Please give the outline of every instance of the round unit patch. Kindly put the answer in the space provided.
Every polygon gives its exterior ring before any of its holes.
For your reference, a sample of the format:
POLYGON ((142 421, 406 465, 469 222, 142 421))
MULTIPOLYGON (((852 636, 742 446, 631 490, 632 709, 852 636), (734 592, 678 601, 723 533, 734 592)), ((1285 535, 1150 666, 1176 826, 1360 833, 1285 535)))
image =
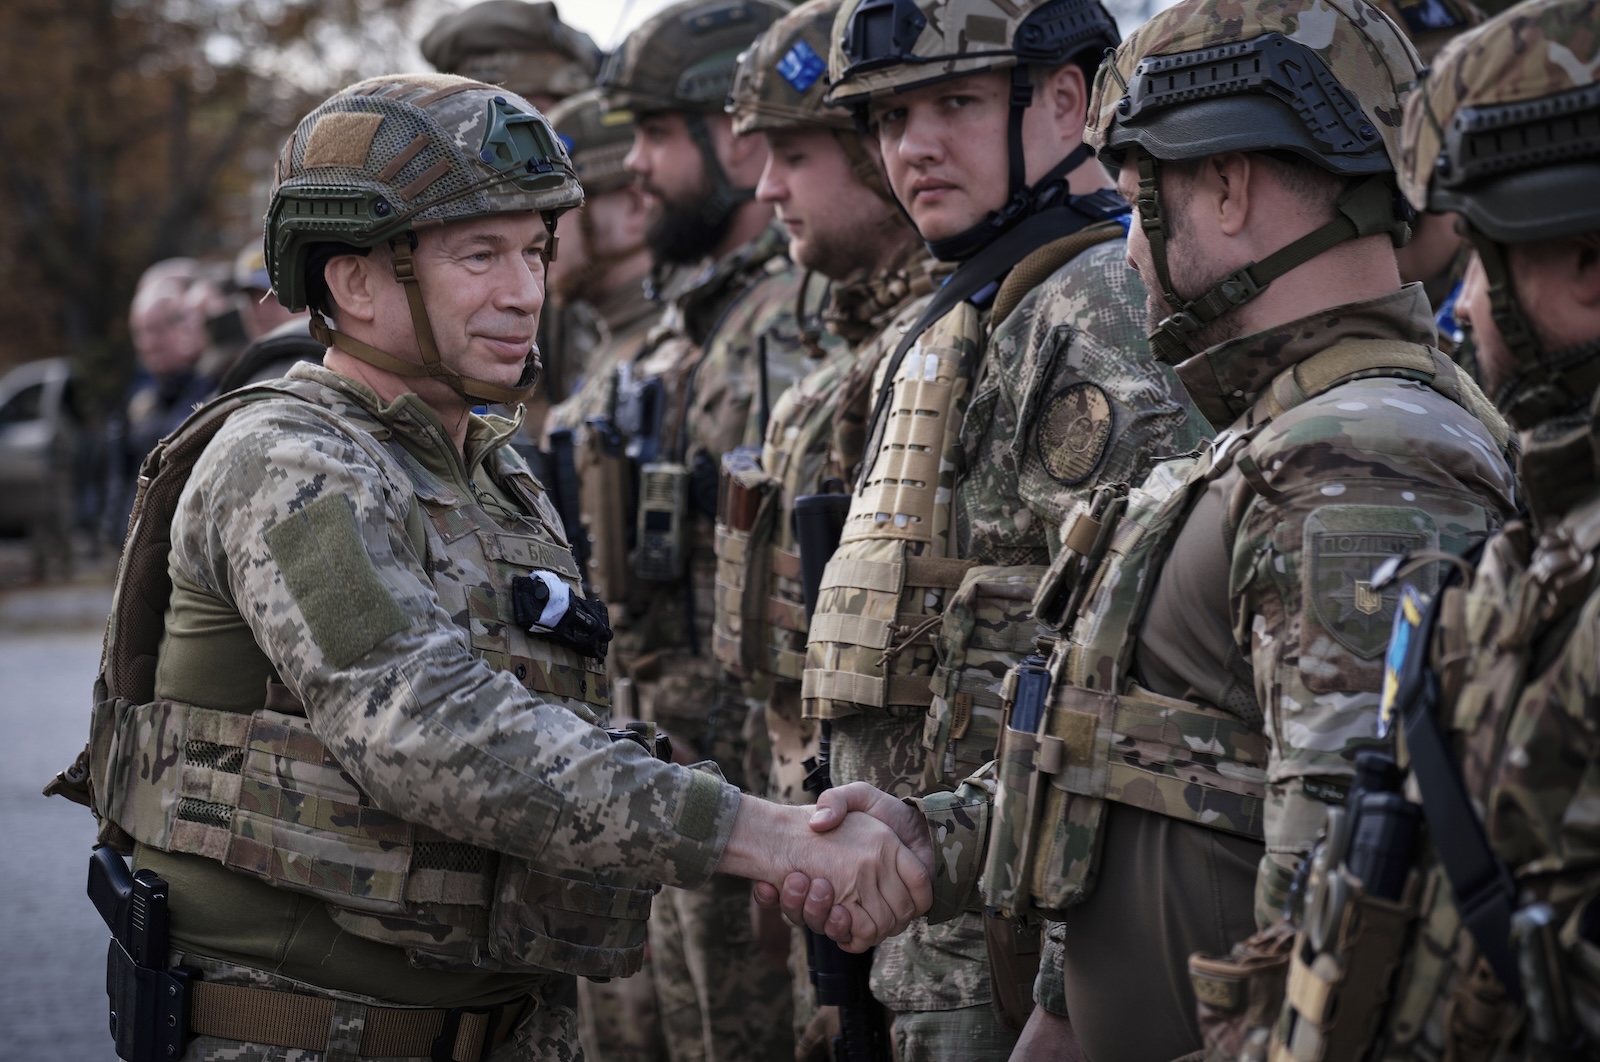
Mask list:
POLYGON ((1068 385, 1048 399, 1039 417, 1035 443, 1041 462, 1050 476, 1064 485, 1076 485, 1088 477, 1098 465, 1111 434, 1113 414, 1108 396, 1098 385, 1085 381, 1068 385))

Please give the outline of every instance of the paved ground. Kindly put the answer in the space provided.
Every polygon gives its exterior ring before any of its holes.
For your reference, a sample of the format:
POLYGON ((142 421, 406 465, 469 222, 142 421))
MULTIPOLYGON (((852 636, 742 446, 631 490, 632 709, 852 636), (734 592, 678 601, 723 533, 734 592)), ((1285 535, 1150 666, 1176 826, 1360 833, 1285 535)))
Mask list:
POLYGON ((59 798, 45 800, 39 792, 46 779, 71 762, 86 739, 91 688, 99 659, 101 632, 110 599, 110 576, 107 560, 78 565, 73 581, 30 586, 18 573, 26 555, 14 542, 0 542, 0 791, 0 832, 5 852, 0 865, 0 1060, 69 1060, 73 1062, 115 1062, 108 1031, 104 976, 107 933, 85 895, 87 861, 95 833, 89 811, 59 798))

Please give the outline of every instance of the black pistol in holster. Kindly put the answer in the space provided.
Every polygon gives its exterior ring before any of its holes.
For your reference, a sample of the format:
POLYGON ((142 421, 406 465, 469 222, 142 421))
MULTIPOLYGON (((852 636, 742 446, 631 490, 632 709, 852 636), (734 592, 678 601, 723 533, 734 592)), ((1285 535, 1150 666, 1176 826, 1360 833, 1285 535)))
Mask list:
POLYGON ((183 1057, 189 1040, 189 996, 191 983, 200 979, 200 972, 189 967, 168 967, 168 884, 148 868, 131 875, 122 857, 109 846, 99 846, 90 857, 87 893, 112 933, 108 949, 106 988, 110 1004, 110 1028, 118 1057, 129 1062, 165 1062, 183 1057))
MULTIPOLYGON (((837 1006, 840 1017, 840 1034, 833 1043, 833 1062, 890 1062, 892 1057, 886 1013, 870 992, 873 952, 850 954, 825 935, 806 930, 809 977, 815 988, 818 1006, 837 1006)), ((808 624, 816 606, 825 567, 838 546, 849 506, 848 494, 816 494, 796 498, 794 506, 794 531, 800 554, 803 597, 808 624)), ((817 758, 807 762, 808 773, 803 787, 816 795, 832 787, 829 760, 832 728, 826 719, 822 725, 817 758)))

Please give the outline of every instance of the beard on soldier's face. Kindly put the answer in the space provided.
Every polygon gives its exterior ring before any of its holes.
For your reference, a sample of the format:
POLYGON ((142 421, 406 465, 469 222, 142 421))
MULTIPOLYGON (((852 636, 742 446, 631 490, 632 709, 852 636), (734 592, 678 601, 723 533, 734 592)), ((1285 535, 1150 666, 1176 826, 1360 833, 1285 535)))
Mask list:
POLYGON ((673 264, 692 264, 712 254, 722 242, 732 227, 733 213, 730 209, 717 218, 706 218, 704 206, 711 195, 709 181, 703 181, 704 186, 697 194, 681 200, 670 196, 661 190, 647 185, 646 189, 654 198, 654 212, 645 234, 646 244, 654 261, 673 264))

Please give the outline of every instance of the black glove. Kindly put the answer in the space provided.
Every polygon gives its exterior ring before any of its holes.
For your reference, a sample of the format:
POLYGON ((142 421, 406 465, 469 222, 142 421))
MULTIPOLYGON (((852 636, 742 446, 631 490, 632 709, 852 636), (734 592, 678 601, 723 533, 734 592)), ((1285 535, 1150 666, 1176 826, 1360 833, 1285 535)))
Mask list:
POLYGON ((512 602, 515 622, 530 633, 542 636, 597 660, 604 660, 613 636, 605 604, 599 600, 580 597, 551 573, 540 571, 531 576, 515 576, 512 581, 512 602), (557 608, 552 610, 552 600, 557 608))

